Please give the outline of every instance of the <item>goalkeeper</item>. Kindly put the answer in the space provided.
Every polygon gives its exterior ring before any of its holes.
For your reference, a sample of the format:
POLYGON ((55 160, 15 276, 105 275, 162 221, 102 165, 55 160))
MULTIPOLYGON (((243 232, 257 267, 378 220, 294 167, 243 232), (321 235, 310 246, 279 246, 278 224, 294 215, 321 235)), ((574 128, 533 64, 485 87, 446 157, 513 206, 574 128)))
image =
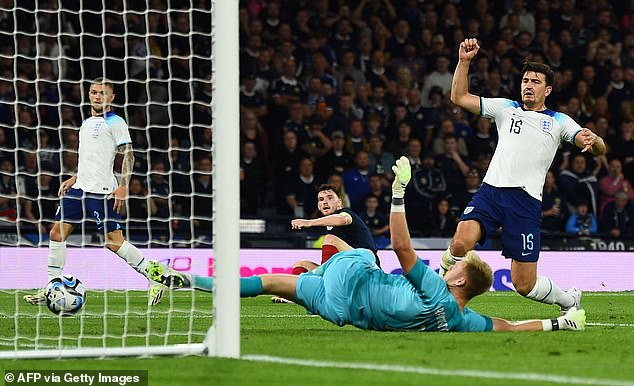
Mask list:
MULTIPOLYGON (((262 294, 274 294, 293 300, 311 312, 339 326, 350 324, 362 329, 373 330, 450 331, 534 331, 583 330, 585 326, 585 311, 572 308, 563 316, 555 319, 524 321, 513 323, 497 318, 492 318, 476 313, 465 306, 470 299, 488 290, 492 283, 492 269, 471 250, 463 260, 450 267, 443 279, 428 267, 417 256, 411 245, 404 210, 404 189, 411 176, 409 161, 402 156, 393 168, 395 176, 390 224, 392 244, 405 275, 394 275, 385 273, 374 264, 374 256, 371 251, 364 249, 354 249, 333 235, 327 235, 325 241, 336 247, 341 251, 313 272, 308 272, 300 275, 268 274, 240 279, 241 297, 250 297, 262 294)), ((151 278, 167 285, 178 287, 189 287, 194 280, 207 279, 210 291, 213 284, 212 278, 202 278, 178 273, 157 262, 149 262, 148 269, 151 278)))

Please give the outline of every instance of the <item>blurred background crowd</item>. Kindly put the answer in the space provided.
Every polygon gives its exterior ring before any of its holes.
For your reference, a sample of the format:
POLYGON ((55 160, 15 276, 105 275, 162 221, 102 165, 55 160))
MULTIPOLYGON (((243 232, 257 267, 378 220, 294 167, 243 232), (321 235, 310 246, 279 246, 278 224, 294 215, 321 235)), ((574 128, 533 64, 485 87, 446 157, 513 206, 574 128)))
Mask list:
MULTIPOLYGON (((410 159, 414 176, 406 192, 408 223, 414 236, 451 238, 460 214, 479 187, 497 143, 496 127, 490 120, 467 113, 448 101, 458 44, 467 37, 478 38, 481 48, 469 73, 470 92, 483 96, 519 99, 520 71, 523 60, 547 63, 556 71, 555 82, 546 106, 565 113, 606 140, 609 151, 598 158, 566 145, 559 149, 545 183, 543 199, 543 232, 604 235, 617 238, 634 237, 634 146, 632 122, 634 118, 634 1, 598 0, 424 0, 240 0, 240 145, 241 217, 246 218, 283 219, 316 217, 316 188, 323 183, 335 184, 345 205, 358 212, 377 237, 386 237, 391 195, 391 164, 402 154, 410 159)), ((48 12, 7 11, 13 1, 0 0, 0 112, 0 215, 45 226, 55 212, 58 181, 76 170, 77 130, 86 114, 86 80, 103 74, 117 82, 117 110, 129 122, 138 162, 130 185, 129 224, 157 235, 166 230, 170 237, 205 237, 211 232, 211 111, 210 20, 209 1, 171 2, 168 10, 161 1, 113 1, 108 11, 80 12, 75 1, 39 1, 38 7, 48 12)))

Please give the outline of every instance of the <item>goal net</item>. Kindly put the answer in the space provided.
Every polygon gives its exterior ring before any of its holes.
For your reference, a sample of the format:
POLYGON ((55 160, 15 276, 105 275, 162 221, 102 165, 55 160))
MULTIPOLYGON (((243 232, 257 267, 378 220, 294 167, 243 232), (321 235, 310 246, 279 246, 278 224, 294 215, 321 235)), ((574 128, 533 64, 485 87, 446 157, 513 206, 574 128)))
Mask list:
MULTIPOLYGON (((88 289, 86 304, 78 314, 67 318, 54 315, 47 307, 27 304, 22 297, 46 286, 49 236, 60 200, 57 193, 61 183, 77 173, 79 127, 90 114, 88 91, 92 78, 105 77, 114 84, 113 111, 128 123, 135 159, 122 225, 124 237, 148 259, 159 260, 174 269, 209 277, 222 264, 213 265, 213 227, 217 177, 213 171, 223 165, 212 148, 232 148, 219 145, 213 115, 214 72, 219 70, 212 57, 217 10, 210 0, 170 0, 166 1, 4 2, 0 7, 0 353, 1 358, 181 354, 201 353, 206 350, 203 340, 213 341, 213 310, 211 294, 191 291, 166 291, 161 304, 148 306, 148 280, 115 254, 104 248, 106 236, 90 218, 77 226, 67 240, 67 257, 63 272, 79 278, 88 289)), ((122 156, 115 158, 115 171, 120 171, 122 156)), ((228 245, 238 257, 235 242, 228 245)), ((219 289, 223 280, 216 280, 219 289)), ((222 226, 230 232, 235 228, 222 226)))

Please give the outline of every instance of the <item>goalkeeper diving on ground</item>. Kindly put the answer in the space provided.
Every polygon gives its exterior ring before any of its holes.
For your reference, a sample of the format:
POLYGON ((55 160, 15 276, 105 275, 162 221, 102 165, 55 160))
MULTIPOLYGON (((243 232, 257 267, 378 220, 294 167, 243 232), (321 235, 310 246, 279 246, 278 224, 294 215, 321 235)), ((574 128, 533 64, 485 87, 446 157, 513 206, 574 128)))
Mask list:
MULTIPOLYGON (((401 157, 393 168, 395 175, 390 223, 391 241, 404 275, 387 274, 375 265, 374 253, 366 249, 354 249, 335 236, 327 235, 324 241, 341 251, 315 270, 298 275, 267 274, 240 279, 240 297, 251 297, 263 294, 278 295, 294 301, 311 312, 334 324, 341 326, 351 324, 363 330, 455 331, 472 332, 495 331, 535 331, 584 330, 586 322, 585 311, 574 307, 556 319, 528 320, 513 323, 503 319, 480 315, 466 306, 470 299, 489 290, 492 283, 492 269, 473 251, 467 253, 464 259, 449 267, 443 278, 424 264, 412 247, 405 217, 404 190, 411 177, 410 164, 406 157, 401 157)), ((187 275, 173 270, 161 263, 148 262, 147 273, 151 279, 173 288, 194 288, 205 291, 212 291, 214 278, 187 275)))

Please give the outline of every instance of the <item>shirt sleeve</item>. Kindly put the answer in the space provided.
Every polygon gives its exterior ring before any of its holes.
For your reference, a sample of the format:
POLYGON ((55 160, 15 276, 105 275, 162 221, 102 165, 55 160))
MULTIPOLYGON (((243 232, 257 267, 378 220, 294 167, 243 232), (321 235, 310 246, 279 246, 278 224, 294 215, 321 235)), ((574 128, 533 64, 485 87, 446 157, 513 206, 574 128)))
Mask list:
POLYGON ((519 107, 519 103, 508 99, 502 98, 488 98, 480 97, 481 111, 481 116, 489 118, 496 118, 497 114, 503 110, 509 107, 519 107))
POLYGON ((466 307, 463 307, 463 326, 462 331, 471 332, 488 332, 493 330, 493 323, 492 319, 486 316, 477 313, 466 307))
POLYGON ((563 141, 571 142, 574 146, 574 139, 577 133, 581 132, 581 126, 575 121, 567 115, 563 113, 558 112, 554 115, 556 120, 562 129, 561 134, 563 141))
POLYGON ((447 288, 445 281, 435 272, 432 270, 419 258, 413 267, 405 276, 411 284, 427 298, 432 298, 441 293, 442 290, 447 288))
POLYGON ((113 137, 115 141, 117 147, 124 144, 132 143, 132 142, 128 128, 128 126, 124 120, 117 116, 114 118, 108 120, 108 124, 111 126, 112 132, 113 137))

